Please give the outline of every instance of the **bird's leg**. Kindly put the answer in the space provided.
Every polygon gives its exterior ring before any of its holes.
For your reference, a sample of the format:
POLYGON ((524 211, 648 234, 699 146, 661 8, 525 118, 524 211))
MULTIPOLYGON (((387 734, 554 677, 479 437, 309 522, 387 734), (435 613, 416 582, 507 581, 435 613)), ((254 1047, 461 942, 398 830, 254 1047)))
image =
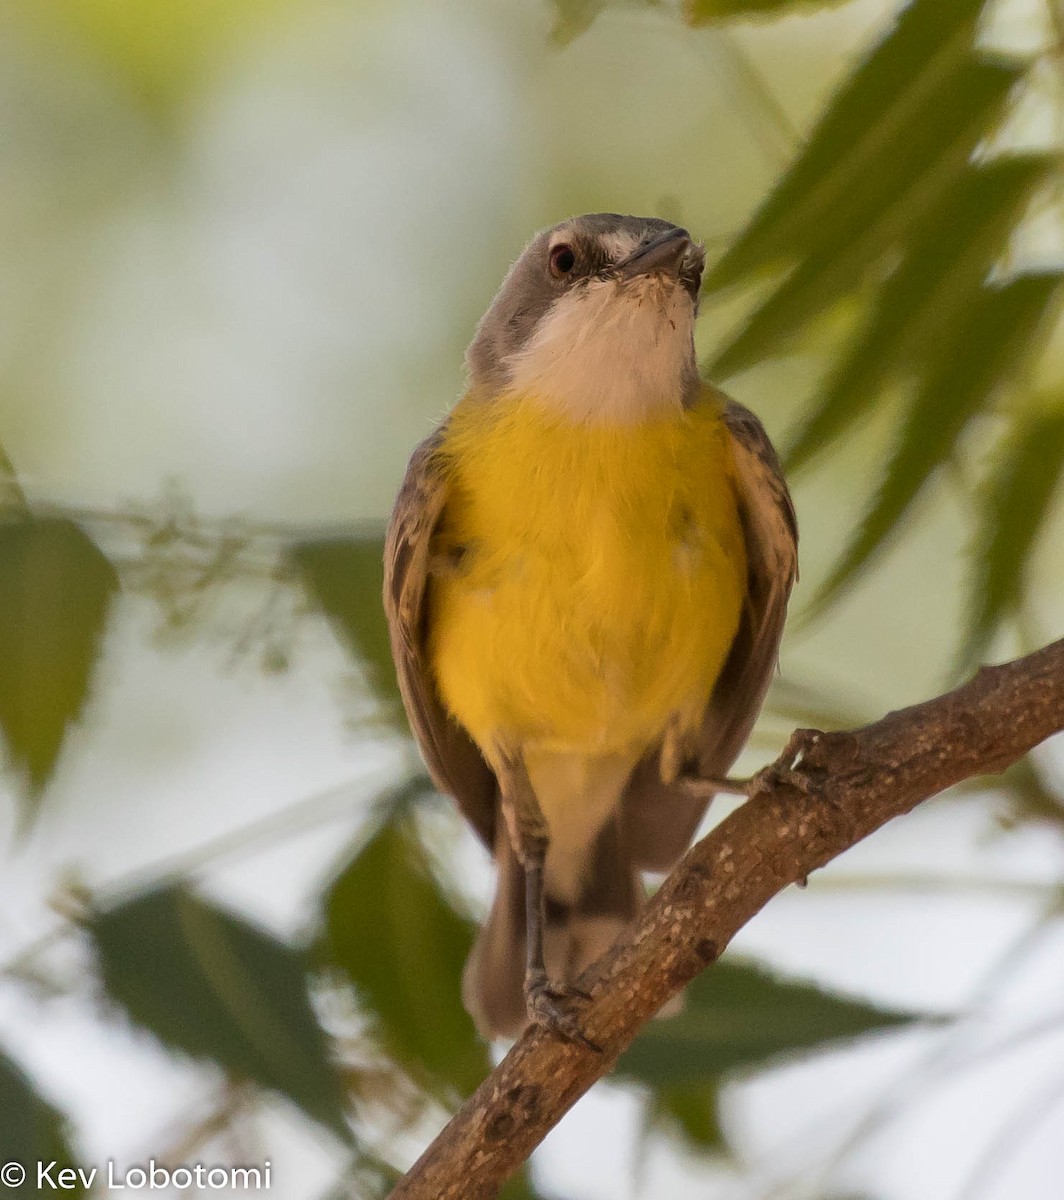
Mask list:
POLYGON ((544 889, 544 867, 549 841, 549 831, 520 753, 497 750, 493 763, 500 786, 501 806, 510 839, 525 874, 526 918, 526 967, 524 991, 528 1016, 533 1023, 570 1041, 596 1051, 601 1049, 586 1037, 579 1026, 579 1008, 590 996, 581 990, 552 983, 547 973, 544 955, 545 902, 544 889))
POLYGON ((751 796, 756 788, 757 775, 744 779, 723 776, 716 777, 684 772, 679 775, 676 780, 689 795, 710 799, 720 793, 734 795, 751 796))
POLYGON ((794 731, 779 758, 746 779, 705 776, 692 769, 681 772, 676 779, 690 795, 710 797, 719 792, 752 797, 784 779, 799 791, 809 792, 813 786, 798 769, 824 734, 820 730, 800 728, 794 731))
POLYGON ((753 779, 746 780, 727 777, 706 775, 700 772, 695 755, 697 748, 691 745, 692 731, 686 727, 681 716, 677 713, 670 718, 663 737, 659 761, 660 778, 664 784, 679 784, 690 796, 708 801, 720 792, 751 796, 753 788, 753 779))

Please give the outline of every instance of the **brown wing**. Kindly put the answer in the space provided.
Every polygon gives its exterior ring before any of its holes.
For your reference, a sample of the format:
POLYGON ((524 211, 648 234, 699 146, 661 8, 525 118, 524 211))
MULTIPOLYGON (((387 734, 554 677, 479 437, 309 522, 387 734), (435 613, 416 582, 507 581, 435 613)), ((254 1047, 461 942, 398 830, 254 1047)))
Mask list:
MULTIPOLYGON (((724 421, 731 435, 748 561, 748 597, 739 628, 704 715, 697 750, 699 773, 711 777, 725 776, 748 738, 759 713, 776 664, 789 595, 797 576, 797 524, 794 509, 776 454, 758 417, 742 406, 724 397, 724 421)), ((631 842, 641 867, 656 870, 665 870, 686 850, 709 801, 694 798, 677 785, 663 785, 660 778, 660 751, 655 751, 638 765, 625 798, 625 816, 631 842)))
POLYGON ((437 788, 453 797, 486 844, 493 847, 496 806, 496 779, 469 736, 446 712, 435 689, 427 660, 426 641, 428 598, 432 541, 446 503, 446 483, 438 466, 437 451, 442 438, 443 426, 414 450, 393 510, 385 541, 384 604, 399 685, 410 724, 437 788))

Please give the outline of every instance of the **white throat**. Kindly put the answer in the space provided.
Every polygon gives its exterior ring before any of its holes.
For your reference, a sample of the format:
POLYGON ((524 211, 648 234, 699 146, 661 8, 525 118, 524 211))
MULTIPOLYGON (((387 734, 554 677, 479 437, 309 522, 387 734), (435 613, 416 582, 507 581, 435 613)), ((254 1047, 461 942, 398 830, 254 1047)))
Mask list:
POLYGON ((562 296, 540 323, 529 343, 507 361, 511 389, 560 408, 574 421, 632 424, 683 406, 686 388, 694 372, 693 330, 694 306, 687 291, 673 280, 647 274, 625 282, 595 280, 562 296))

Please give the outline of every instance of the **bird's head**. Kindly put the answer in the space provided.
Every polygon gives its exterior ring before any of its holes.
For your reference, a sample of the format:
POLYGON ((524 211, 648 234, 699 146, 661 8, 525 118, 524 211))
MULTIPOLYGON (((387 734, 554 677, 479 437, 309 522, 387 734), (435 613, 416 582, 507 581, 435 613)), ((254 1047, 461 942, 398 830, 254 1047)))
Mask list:
POLYGON ((631 423, 692 402, 699 385, 692 338, 705 252, 684 229, 663 220, 610 214, 592 214, 574 218, 538 233, 512 267, 477 330, 466 356, 472 391, 485 398, 516 394, 533 397, 580 421, 631 423))

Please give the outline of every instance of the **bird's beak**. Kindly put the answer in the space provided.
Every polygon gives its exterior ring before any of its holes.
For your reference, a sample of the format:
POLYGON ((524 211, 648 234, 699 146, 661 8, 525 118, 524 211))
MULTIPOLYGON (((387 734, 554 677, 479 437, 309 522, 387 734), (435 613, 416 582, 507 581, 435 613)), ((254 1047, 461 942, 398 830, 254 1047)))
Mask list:
POLYGON ((656 271, 662 271, 675 278, 679 278, 682 264, 685 256, 692 245, 691 238, 685 229, 673 228, 641 246, 615 265, 619 278, 626 280, 656 271))

